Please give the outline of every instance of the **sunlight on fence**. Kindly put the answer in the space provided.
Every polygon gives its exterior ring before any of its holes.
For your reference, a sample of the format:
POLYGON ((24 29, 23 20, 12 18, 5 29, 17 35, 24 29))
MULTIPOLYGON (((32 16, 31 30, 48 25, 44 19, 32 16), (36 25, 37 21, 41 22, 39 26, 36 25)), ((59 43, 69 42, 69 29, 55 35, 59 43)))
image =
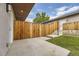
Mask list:
POLYGON ((33 23, 22 21, 15 21, 14 28, 14 38, 15 40, 19 39, 23 39, 36 37, 45 36, 51 34, 56 30, 58 29, 58 22, 56 21, 49 23, 44 24, 38 23, 33 23))

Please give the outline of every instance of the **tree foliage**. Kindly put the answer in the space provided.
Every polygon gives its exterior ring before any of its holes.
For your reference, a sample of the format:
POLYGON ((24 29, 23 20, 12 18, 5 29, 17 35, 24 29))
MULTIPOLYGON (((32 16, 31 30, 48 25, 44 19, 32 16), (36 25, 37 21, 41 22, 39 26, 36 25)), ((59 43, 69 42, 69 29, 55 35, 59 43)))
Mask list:
POLYGON ((46 21, 48 21, 50 17, 48 15, 47 16, 45 12, 41 12, 36 14, 36 18, 33 19, 33 22, 40 23, 46 21))

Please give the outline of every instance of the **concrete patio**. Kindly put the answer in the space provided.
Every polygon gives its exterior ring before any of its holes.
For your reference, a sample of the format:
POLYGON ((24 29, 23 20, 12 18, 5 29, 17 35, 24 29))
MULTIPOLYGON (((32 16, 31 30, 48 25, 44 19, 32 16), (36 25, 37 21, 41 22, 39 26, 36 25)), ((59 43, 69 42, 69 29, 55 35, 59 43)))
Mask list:
POLYGON ((7 54, 5 55, 10 56, 67 56, 68 55, 70 51, 61 47, 55 45, 46 41, 47 39, 51 39, 50 38, 44 37, 37 37, 39 38, 35 38, 20 40, 15 40, 13 44, 10 49, 9 49, 7 54))

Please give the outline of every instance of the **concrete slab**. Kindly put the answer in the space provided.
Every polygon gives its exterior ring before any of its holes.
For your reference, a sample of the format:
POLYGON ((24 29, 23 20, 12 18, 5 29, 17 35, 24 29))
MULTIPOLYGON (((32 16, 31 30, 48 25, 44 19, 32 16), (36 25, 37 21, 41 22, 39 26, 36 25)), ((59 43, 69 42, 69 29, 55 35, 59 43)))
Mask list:
POLYGON ((61 35, 54 35, 50 34, 52 35, 47 35, 47 37, 52 38, 59 37, 61 35))
POLYGON ((67 56, 68 55, 70 51, 68 50, 53 44, 41 39, 42 38, 33 38, 31 39, 18 40, 14 41, 14 42, 12 46, 9 50, 7 54, 7 56, 67 56))
POLYGON ((48 40, 52 38, 46 37, 38 37, 36 38, 29 38, 32 39, 37 39, 40 40, 38 39, 43 40, 48 40))

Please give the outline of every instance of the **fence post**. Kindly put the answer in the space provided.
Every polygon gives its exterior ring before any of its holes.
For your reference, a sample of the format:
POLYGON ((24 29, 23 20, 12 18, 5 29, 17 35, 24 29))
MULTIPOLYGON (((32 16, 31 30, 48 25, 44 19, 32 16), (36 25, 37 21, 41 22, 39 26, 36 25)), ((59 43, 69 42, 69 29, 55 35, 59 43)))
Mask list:
POLYGON ((30 38, 32 38, 32 23, 30 23, 30 38))
POLYGON ((40 32, 39 33, 41 38, 41 23, 40 25, 40 32))
POLYGON ((59 35, 59 21, 57 21, 57 35, 59 35))

